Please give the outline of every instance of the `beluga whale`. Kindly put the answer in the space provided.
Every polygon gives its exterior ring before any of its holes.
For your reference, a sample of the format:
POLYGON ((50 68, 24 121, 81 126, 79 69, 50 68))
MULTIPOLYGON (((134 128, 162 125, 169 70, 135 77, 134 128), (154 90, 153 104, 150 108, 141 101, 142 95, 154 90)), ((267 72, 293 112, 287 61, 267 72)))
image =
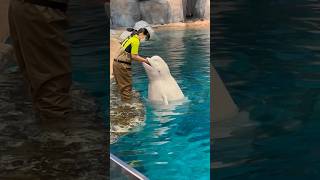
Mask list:
POLYGON ((172 76, 169 68, 165 61, 159 56, 152 56, 151 58, 147 58, 150 64, 144 63, 143 62, 143 66, 145 70, 149 80, 148 89, 148 100, 154 103, 167 105, 171 102, 182 100, 184 99, 184 95, 175 79, 172 76))

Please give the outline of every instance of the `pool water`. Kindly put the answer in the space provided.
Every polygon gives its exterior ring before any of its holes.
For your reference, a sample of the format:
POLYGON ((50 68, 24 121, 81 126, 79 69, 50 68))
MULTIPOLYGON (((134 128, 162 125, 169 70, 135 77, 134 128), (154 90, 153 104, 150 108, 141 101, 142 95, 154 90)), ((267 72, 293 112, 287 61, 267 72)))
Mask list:
POLYGON ((68 16, 70 22, 67 31, 67 36, 71 49, 71 57, 74 83, 86 90, 88 93, 96 98, 97 104, 103 108, 102 112, 106 112, 108 99, 107 86, 109 81, 107 67, 108 64, 109 50, 107 46, 107 42, 109 38, 109 33, 107 32, 108 26, 103 2, 93 1, 93 2, 78 0, 74 0, 69 3, 68 16))
POLYGON ((165 60, 171 71, 172 76, 175 78, 187 99, 183 103, 165 108, 158 108, 149 103, 147 99, 147 94, 148 80, 145 72, 141 64, 134 63, 133 68, 133 77, 134 89, 139 92, 146 107, 145 124, 136 131, 130 133, 122 137, 115 143, 111 145, 111 152, 132 166, 152 180, 178 179, 181 180, 188 179, 206 180, 210 179, 210 82, 210 60, 209 37, 210 31, 201 29, 191 30, 166 30, 156 31, 157 39, 153 41, 147 42, 142 46, 140 54, 150 57, 154 55, 159 55, 165 60))
POLYGON ((213 16, 214 27, 213 32, 214 55, 213 63, 242 112, 249 112, 249 119, 244 121, 236 118, 227 123, 220 122, 218 127, 214 126, 213 132, 216 128, 233 129, 230 136, 221 138, 217 136, 213 139, 211 175, 213 179, 256 180, 301 179, 320 179, 320 146, 319 142, 320 136, 320 46, 320 6, 318 1, 306 0, 271 0, 265 1, 243 0, 217 0, 215 4, 213 16))

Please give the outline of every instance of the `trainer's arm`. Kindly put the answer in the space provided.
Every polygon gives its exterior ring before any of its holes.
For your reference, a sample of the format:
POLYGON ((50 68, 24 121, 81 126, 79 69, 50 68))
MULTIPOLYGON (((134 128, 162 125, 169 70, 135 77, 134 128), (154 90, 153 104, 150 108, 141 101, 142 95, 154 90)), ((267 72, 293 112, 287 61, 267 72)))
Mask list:
POLYGON ((138 55, 140 43, 137 39, 137 41, 132 42, 131 52, 131 56, 133 60, 143 63, 143 62, 148 64, 150 65, 147 59, 140 56, 139 57, 139 53, 138 55))
POLYGON ((142 57, 137 54, 131 54, 131 57, 135 60, 142 63, 144 62, 148 64, 149 64, 148 60, 147 59, 142 57))

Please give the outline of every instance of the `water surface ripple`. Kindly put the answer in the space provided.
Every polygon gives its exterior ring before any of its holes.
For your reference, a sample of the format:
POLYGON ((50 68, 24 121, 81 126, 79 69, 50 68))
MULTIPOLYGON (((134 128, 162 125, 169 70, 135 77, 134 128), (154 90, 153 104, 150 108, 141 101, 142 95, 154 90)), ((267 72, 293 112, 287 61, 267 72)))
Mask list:
POLYGON ((251 118, 245 120, 236 118, 229 122, 220 122, 213 130, 220 128, 228 129, 232 132, 230 136, 223 138, 214 138, 213 147, 211 153, 211 171, 213 179, 291 179, 320 179, 320 146, 319 142, 320 134, 320 58, 320 5, 318 1, 308 0, 270 0, 266 1, 234 0, 215 1, 213 17, 214 26, 213 31, 214 56, 213 63, 242 112, 248 112, 251 118))

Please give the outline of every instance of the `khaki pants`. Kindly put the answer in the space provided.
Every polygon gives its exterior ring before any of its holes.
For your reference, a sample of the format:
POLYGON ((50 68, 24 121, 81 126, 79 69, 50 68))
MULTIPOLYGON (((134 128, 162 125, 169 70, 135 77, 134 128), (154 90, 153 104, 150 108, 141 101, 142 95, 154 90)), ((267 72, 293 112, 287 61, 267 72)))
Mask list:
POLYGON ((123 102, 127 102, 131 100, 132 96, 132 78, 131 65, 129 65, 115 61, 113 64, 113 71, 114 77, 121 95, 121 99, 123 102))
POLYGON ((71 101, 71 97, 69 91, 71 84, 71 66, 69 49, 66 42, 64 31, 67 24, 67 20, 65 14, 58 10, 32 4, 17 0, 11 0, 9 11, 9 17, 10 33, 13 40, 13 44, 19 67, 27 82, 33 101, 33 108, 39 113, 41 120, 63 120, 67 118, 70 113, 72 108, 71 101))

